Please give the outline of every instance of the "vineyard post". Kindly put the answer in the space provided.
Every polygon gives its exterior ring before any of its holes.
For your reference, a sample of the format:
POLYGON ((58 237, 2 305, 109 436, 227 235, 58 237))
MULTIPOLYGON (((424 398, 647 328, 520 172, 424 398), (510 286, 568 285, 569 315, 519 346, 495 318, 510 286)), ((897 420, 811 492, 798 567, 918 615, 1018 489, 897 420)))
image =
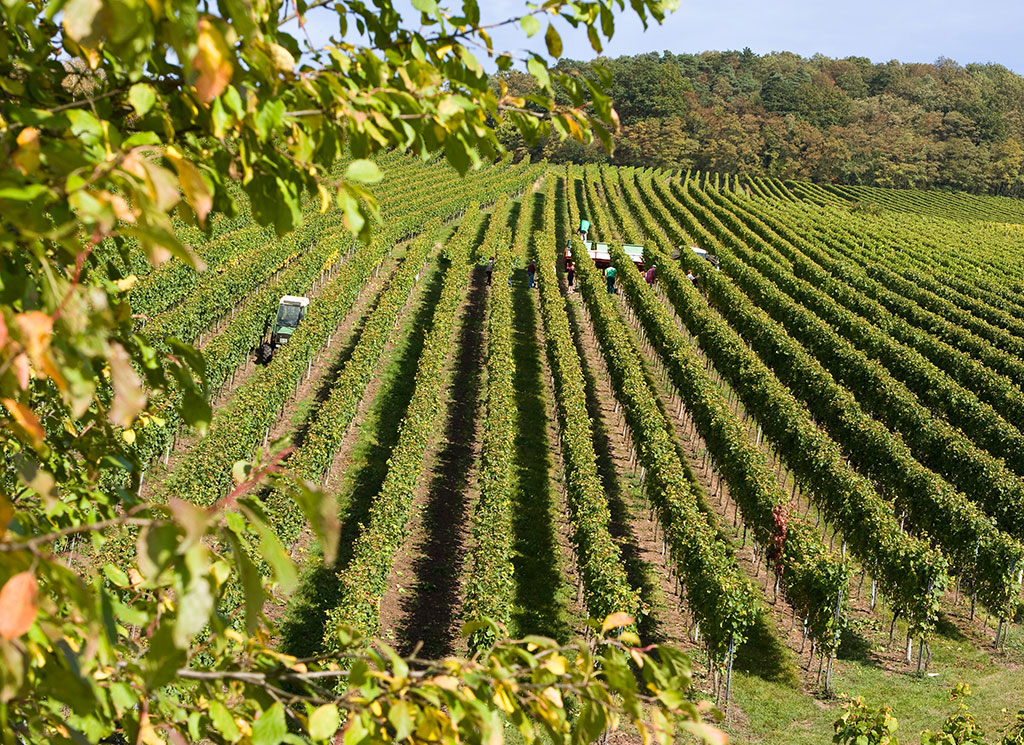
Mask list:
POLYGON ((731 678, 734 654, 734 635, 731 633, 729 644, 727 668, 725 687, 725 693, 724 700, 726 711, 728 711, 728 708, 730 696, 731 678))

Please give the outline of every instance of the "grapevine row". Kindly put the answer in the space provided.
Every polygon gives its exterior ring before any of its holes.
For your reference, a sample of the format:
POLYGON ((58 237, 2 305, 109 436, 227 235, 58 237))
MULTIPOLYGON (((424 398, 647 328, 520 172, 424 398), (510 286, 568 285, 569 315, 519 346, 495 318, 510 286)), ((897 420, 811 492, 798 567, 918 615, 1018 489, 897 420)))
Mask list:
POLYGON ((887 328, 902 342, 912 344, 931 360, 978 393, 1019 429, 1024 429, 1024 393, 1020 390, 1024 379, 1024 364, 1021 360, 952 322, 909 299, 908 282, 896 273, 882 267, 882 272, 855 271, 848 263, 836 257, 836 252, 861 264, 867 264, 867 255, 855 242, 854 234, 834 216, 829 228, 804 214, 772 212, 762 208, 758 215, 764 223, 794 243, 791 230, 787 235, 787 223, 792 229, 817 238, 817 245, 801 243, 801 250, 834 275, 882 305, 907 325, 895 321, 887 328), (927 336, 908 328, 907 324, 926 332, 927 336))
MULTIPOLYGON (((776 264, 754 253, 719 223, 715 232, 746 264, 726 254, 723 260, 729 264, 730 272, 747 292, 764 297, 764 289, 754 289, 750 273, 741 273, 738 267, 747 264, 758 269, 766 280, 775 282, 778 288, 771 290, 774 298, 766 310, 784 325, 793 337, 801 342, 880 419, 899 431, 915 456, 924 464, 940 472, 983 508, 1004 529, 1016 536, 1024 535, 1021 529, 1024 501, 1024 484, 993 457, 982 451, 957 430, 925 408, 904 385, 895 380, 878 364, 868 360, 829 325, 784 291, 796 292, 793 280, 776 264)), ((696 203, 697 210, 709 224, 715 224, 715 217, 696 203)), ((755 243, 767 254, 770 247, 754 238, 755 243)), ((883 468, 888 464, 864 464, 868 467, 883 468)), ((802 286, 809 294, 813 293, 813 288, 802 286)))
POLYGON ((697 619, 712 657, 720 660, 731 643, 740 642, 756 616, 759 606, 755 591, 742 576, 732 554, 719 538, 692 490, 668 429, 669 425, 655 403, 654 395, 643 373, 642 361, 605 288, 600 274, 578 240, 572 242, 572 254, 582 292, 617 395, 634 436, 637 453, 645 471, 647 492, 657 511, 673 561, 681 571, 691 610, 697 619))
POLYGON ((326 651, 337 651, 336 627, 341 623, 368 635, 378 634, 380 604, 395 557, 405 540, 413 498, 422 475, 424 454, 443 410, 442 395, 447 377, 443 370, 452 351, 457 314, 467 292, 469 269, 467 265, 472 242, 485 216, 472 204, 457 231, 444 248, 450 264, 443 278, 440 297, 434 310, 431 328, 426 337, 415 376, 414 392, 399 429, 398 439, 389 459, 387 475, 376 498, 372 502, 367 520, 353 546, 351 560, 339 575, 339 603, 329 612, 324 641, 326 651))
POLYGON ((706 206, 741 242, 776 253, 788 262, 789 271, 785 275, 771 268, 773 280, 789 294, 839 331, 868 357, 878 360, 921 401, 995 456, 1003 458, 1010 469, 1024 474, 1024 434, 1007 422, 990 406, 952 380, 949 375, 917 351, 894 340, 897 322, 892 315, 878 304, 832 276, 804 255, 792 241, 799 238, 771 231, 758 219, 734 205, 724 209, 714 194, 703 193, 706 206))
MULTIPOLYGON (((781 581, 785 596, 807 621, 810 632, 821 644, 822 648, 833 651, 839 639, 840 608, 848 585, 848 571, 842 562, 832 557, 812 528, 803 521, 788 516, 788 498, 778 486, 774 476, 765 466, 763 455, 748 441, 742 425, 694 352, 691 342, 685 339, 620 245, 611 245, 611 256, 633 311, 656 350, 712 458, 743 514, 744 522, 752 527, 757 542, 768 550, 768 557, 781 581)), ((611 182, 610 169, 602 168, 608 204, 618 205, 611 182)), ((654 257, 654 251, 645 263, 668 267, 667 257, 654 257)), ((628 230, 633 220, 617 209, 619 225, 628 230)))
MULTIPOLYGON (((287 461, 289 470, 301 478, 319 482, 329 468, 357 413, 359 405, 375 368, 431 250, 442 229, 440 218, 434 218, 424 228, 424 232, 410 244, 402 264, 393 274, 360 332, 359 340, 332 384, 327 399, 317 407, 315 417, 308 426, 300 446, 287 461)), ((289 542, 296 538, 303 524, 301 516, 280 492, 274 492, 267 500, 269 510, 275 515, 274 526, 282 540, 289 542)))
POLYGON ((628 581, 620 548, 610 534, 611 512, 597 468, 593 429, 587 408, 584 377, 581 362, 573 341, 564 299, 560 292, 556 270, 557 250, 554 234, 555 180, 550 178, 545 194, 544 230, 533 233, 533 249, 536 257, 540 307, 548 359, 554 384, 566 484, 566 499, 573 528, 573 541, 584 589, 584 598, 589 616, 602 619, 613 612, 622 611, 637 619, 640 607, 637 594, 628 581))
MULTIPOLYGON (((513 506, 517 485, 514 452, 517 421, 514 390, 515 363, 512 336, 512 290, 504 278, 510 275, 512 267, 509 231, 505 227, 512 203, 505 199, 496 205, 492 220, 501 229, 489 230, 480 254, 485 258, 494 255, 493 278, 488 305, 483 432, 480 461, 479 496, 473 511, 472 526, 473 545, 469 558, 470 571, 466 582, 463 615, 470 620, 489 618, 508 629, 515 601, 513 506)), ((469 640, 475 650, 496 641, 488 631, 481 630, 469 640)), ((521 223, 529 200, 524 196, 520 213, 521 223)))
POLYGON ((362 247, 346 262, 344 271, 326 285, 319 302, 310 305, 309 312, 287 344, 279 350, 272 365, 260 369, 236 391, 231 400, 215 417, 209 432, 182 460, 163 485, 163 491, 184 497, 200 505, 211 505, 231 487, 230 464, 237 460, 249 458, 266 436, 300 379, 358 297, 366 280, 383 259, 395 238, 383 232, 368 246, 362 247))
MULTIPOLYGON (((863 412, 852 394, 840 387, 813 357, 769 318, 771 308, 789 307, 778 290, 738 262, 731 262, 726 254, 722 257, 731 277, 753 297, 761 298, 766 309, 757 308, 725 278, 708 271, 703 279, 717 307, 791 390, 809 406, 818 423, 843 444, 856 465, 894 494, 901 507, 906 510, 912 525, 933 534, 960 573, 973 580, 982 601, 994 608, 1005 608, 1013 595, 1012 581, 1018 545, 1004 534, 993 530, 991 523, 945 482, 915 461, 902 441, 863 412)), ((888 528, 886 538, 877 541, 880 550, 896 550, 898 534, 888 528)), ((674 201, 675 214, 699 231, 699 226, 680 203, 674 201)), ((847 519, 836 524, 849 529, 860 527, 847 519)), ((932 589, 941 589, 941 574, 937 570, 932 589)), ((885 570, 887 563, 868 564, 869 570, 885 570)), ((801 446, 785 447, 786 452, 802 453, 801 446)), ((928 559, 938 569, 942 567, 928 559)))

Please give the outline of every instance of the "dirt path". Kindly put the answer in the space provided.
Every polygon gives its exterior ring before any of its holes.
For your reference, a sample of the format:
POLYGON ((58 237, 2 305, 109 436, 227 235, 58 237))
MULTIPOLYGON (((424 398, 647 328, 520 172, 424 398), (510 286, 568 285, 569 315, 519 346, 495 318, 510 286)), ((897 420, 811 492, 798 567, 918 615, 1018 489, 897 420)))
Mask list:
POLYGON ((460 310, 457 351, 449 365, 450 382, 443 433, 427 452, 424 478, 415 496, 407 543, 397 557, 387 591, 381 602, 381 626, 392 633, 405 654, 422 644, 421 654, 429 658, 438 658, 452 653, 459 635, 458 610, 462 601, 461 584, 469 538, 468 512, 475 498, 475 483, 480 444, 478 413, 480 408, 485 335, 487 288, 484 273, 478 270, 473 273, 471 287, 460 310))

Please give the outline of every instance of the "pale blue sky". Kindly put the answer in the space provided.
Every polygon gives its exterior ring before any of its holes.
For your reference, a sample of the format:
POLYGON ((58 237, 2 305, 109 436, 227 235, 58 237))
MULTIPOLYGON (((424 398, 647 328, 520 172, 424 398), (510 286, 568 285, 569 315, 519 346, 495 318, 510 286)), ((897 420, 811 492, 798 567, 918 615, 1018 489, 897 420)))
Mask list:
MULTIPOLYGON (((894 58, 904 62, 933 62, 943 55, 962 64, 995 62, 1024 75, 1024 2, 1017 0, 854 0, 840 3, 817 0, 682 0, 680 9, 669 16, 663 26, 652 26, 645 32, 631 10, 619 14, 615 38, 605 51, 608 56, 665 50, 681 53, 749 48, 756 52, 791 51, 807 57, 819 52, 830 57, 863 56, 880 63, 894 58)), ((543 52, 542 33, 528 41, 520 30, 495 32, 495 46, 512 50, 527 47, 543 52)), ((486 21, 502 20, 526 6, 519 0, 479 0, 486 21)), ((564 56, 590 60, 594 55, 583 33, 564 27, 564 56)), ((337 26, 333 16, 319 16, 309 29, 316 43, 322 43, 337 26)), ((397 7, 410 9, 409 19, 416 20, 408 0, 396 0, 397 7)), ((459 0, 441 1, 453 8, 461 7, 459 0)))

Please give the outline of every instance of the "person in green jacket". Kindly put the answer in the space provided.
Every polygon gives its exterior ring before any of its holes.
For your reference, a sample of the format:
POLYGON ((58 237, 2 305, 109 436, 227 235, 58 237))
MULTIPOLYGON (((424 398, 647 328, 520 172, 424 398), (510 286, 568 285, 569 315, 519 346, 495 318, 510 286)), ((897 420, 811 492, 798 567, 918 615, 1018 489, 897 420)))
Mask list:
POLYGON ((607 291, 610 295, 615 293, 615 284, 616 270, 614 266, 610 265, 605 271, 605 275, 607 284, 607 291))

